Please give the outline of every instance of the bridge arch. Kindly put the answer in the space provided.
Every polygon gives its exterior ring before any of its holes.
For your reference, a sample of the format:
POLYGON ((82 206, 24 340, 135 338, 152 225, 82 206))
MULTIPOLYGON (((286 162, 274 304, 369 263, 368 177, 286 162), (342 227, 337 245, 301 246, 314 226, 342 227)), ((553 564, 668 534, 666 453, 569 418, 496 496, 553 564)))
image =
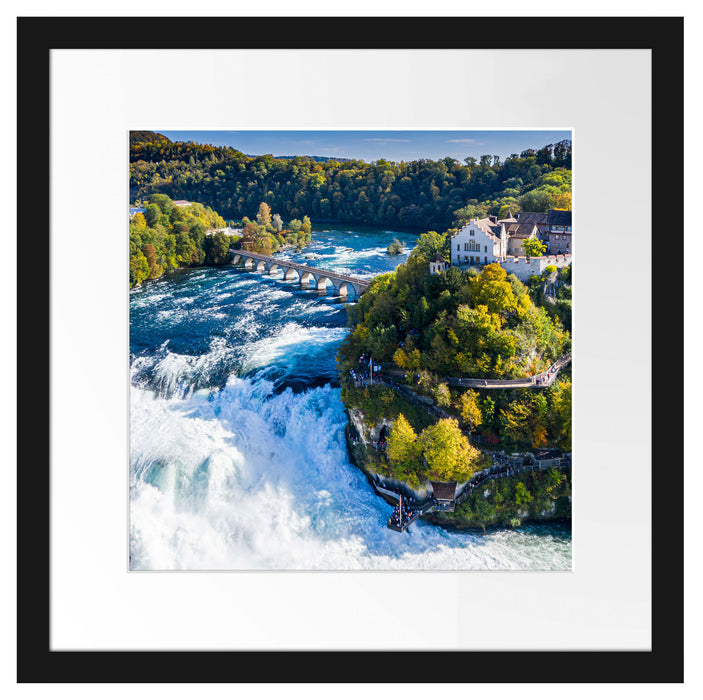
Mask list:
POLYGON ((352 296, 357 300, 359 296, 359 292, 357 287, 351 282, 343 281, 335 288, 335 292, 337 296, 345 297, 352 296))
POLYGON ((313 288, 318 288, 318 277, 310 271, 304 271, 300 276, 301 285, 306 287, 313 288))
POLYGON ((335 288, 335 294, 336 292, 336 288, 333 281, 328 277, 324 275, 320 275, 317 279, 317 289, 320 291, 326 291, 328 286, 335 288))
POLYGON ((345 299, 352 295, 357 301, 369 286, 370 282, 333 271, 310 267, 287 259, 273 258, 267 255, 236 249, 230 249, 233 265, 240 265, 246 270, 250 271, 267 272, 272 276, 281 273, 285 281, 292 282, 298 282, 303 288, 316 289, 322 295, 330 293, 329 287, 332 287, 332 293, 345 299))

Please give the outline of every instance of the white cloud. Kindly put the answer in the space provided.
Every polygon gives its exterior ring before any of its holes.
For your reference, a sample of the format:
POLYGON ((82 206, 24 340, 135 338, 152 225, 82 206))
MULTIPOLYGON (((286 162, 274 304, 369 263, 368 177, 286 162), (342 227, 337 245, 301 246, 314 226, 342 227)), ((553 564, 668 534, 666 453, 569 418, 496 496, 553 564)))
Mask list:
POLYGON ((410 139, 386 138, 367 138, 362 140, 366 142, 385 143, 405 143, 410 142, 410 139))
POLYGON ((479 141, 475 139, 467 138, 463 138, 461 139, 451 139, 447 140, 447 143, 469 143, 478 145, 482 145, 483 142, 479 141))

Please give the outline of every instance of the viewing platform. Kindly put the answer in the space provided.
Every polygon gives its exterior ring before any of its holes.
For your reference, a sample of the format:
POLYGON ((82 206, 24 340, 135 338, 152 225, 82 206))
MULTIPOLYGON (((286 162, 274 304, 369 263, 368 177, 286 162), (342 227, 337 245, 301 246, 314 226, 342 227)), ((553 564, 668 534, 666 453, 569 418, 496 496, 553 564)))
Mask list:
POLYGON ((402 497, 402 495, 376 483, 374 487, 380 494, 398 499, 398 503, 395 507, 387 523, 388 528, 397 532, 404 532, 414 522, 429 512, 452 512, 475 490, 489 481, 516 476, 525 472, 544 471, 551 468, 562 469, 571 467, 571 454, 564 455, 557 449, 541 449, 535 451, 535 454, 529 453, 530 460, 494 456, 494 466, 475 473, 470 480, 459 487, 457 482, 431 482, 432 496, 420 503, 402 497))
POLYGON ((423 506, 413 507, 406 507, 404 502, 399 500, 399 504, 394 509, 387 523, 388 528, 397 532, 405 532, 411 524, 427 513, 432 511, 435 507, 432 502, 428 503, 423 506))

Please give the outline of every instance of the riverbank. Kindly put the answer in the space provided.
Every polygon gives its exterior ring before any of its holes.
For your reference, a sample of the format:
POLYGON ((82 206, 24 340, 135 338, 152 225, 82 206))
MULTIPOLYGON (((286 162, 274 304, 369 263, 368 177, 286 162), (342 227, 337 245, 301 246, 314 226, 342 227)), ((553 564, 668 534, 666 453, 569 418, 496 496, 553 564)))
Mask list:
MULTIPOLYGON (((131 288, 133 289, 142 285, 164 279, 171 275, 185 271, 196 271, 206 269, 218 269, 230 267, 232 264, 230 260, 229 262, 214 263, 199 265, 179 266, 165 270, 158 277, 148 278, 134 284, 131 288)), ((286 251, 292 251, 296 253, 302 253, 308 246, 300 248, 292 244, 285 244, 278 247, 273 253, 274 254, 286 251)))
MULTIPOLYGON (((349 331, 346 304, 289 282, 228 267, 183 270, 130 293, 130 567, 142 570, 569 570, 572 566, 571 539, 559 526, 498 531, 484 535, 415 522, 407 536, 385 528, 395 500, 378 497, 363 471, 350 462, 343 435, 349 420, 340 396, 337 352, 349 331)), ((345 267, 368 277, 390 271, 396 262, 383 253, 395 233, 342 231, 317 234, 310 251, 318 254, 323 268, 345 267)), ((305 255, 289 255, 302 263, 305 255)))
POLYGON ((571 486, 570 469, 559 470, 553 469, 543 473, 528 472, 495 480, 475 490, 452 512, 437 512, 426 515, 428 522, 445 527, 452 527, 462 530, 485 532, 489 529, 513 528, 528 524, 571 522, 571 486))
MULTIPOLYGON (((511 529, 530 523, 571 522, 571 467, 537 469, 533 470, 527 469, 513 475, 489 479, 478 485, 469 493, 457 498, 454 510, 430 512, 423 516, 426 521, 439 526, 461 530, 486 532, 488 528, 511 529)), ((432 497, 425 488, 415 488, 404 482, 395 480, 383 469, 384 457, 373 434, 389 422, 385 419, 379 421, 372 430, 368 440, 362 414, 357 408, 346 406, 348 422, 345 431, 346 446, 350 462, 360 469, 379 496, 392 505, 398 502, 397 493, 420 502, 432 497)))
POLYGON ((428 523, 442 528, 451 532, 474 534, 474 535, 499 533, 508 529, 537 527, 538 528, 545 525, 561 527, 563 531, 571 534, 572 523, 571 518, 557 518, 525 519, 515 526, 503 525, 498 523, 484 525, 486 526, 463 524, 447 518, 445 520, 442 516, 452 514, 429 513, 422 517, 428 523))

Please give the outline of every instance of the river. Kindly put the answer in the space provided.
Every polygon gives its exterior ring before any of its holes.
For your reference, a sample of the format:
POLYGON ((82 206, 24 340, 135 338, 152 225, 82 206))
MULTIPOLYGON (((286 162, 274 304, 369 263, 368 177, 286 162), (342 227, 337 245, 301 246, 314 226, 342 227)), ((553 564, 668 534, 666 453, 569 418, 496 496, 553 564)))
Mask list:
MULTIPOLYGON (((509 569, 562 570, 571 568, 571 529, 555 523, 479 533, 446 530, 420 520, 402 535, 384 527, 392 508, 375 495, 363 474, 349 462, 344 439, 345 414, 336 377, 335 354, 347 332, 345 302, 269 275, 232 268, 184 270, 142 285, 130 292, 130 568, 137 570, 328 570, 509 569)), ((417 235, 371 228, 318 225, 313 228, 313 243, 299 255, 287 250, 284 257, 366 278, 391 270, 406 259, 417 235), (406 243, 403 254, 392 257, 384 252, 395 237, 406 243)))

